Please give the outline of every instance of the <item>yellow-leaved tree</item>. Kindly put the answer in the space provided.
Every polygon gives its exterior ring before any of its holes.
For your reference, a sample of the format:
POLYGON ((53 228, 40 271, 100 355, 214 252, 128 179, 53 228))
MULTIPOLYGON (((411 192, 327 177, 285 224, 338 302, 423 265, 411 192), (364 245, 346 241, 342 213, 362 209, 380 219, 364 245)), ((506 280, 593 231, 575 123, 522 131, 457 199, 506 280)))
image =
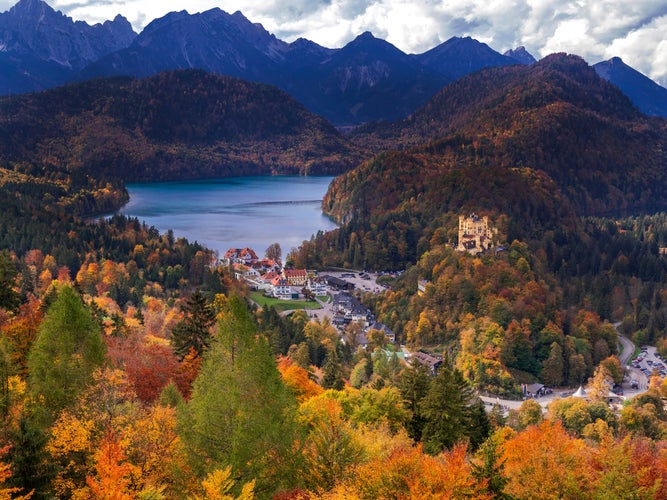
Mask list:
POLYGON ((240 495, 235 497, 230 493, 235 484, 234 480, 231 477, 231 466, 221 470, 218 469, 208 474, 201 484, 203 491, 203 496, 195 494, 190 500, 254 500, 254 480, 243 485, 240 495))

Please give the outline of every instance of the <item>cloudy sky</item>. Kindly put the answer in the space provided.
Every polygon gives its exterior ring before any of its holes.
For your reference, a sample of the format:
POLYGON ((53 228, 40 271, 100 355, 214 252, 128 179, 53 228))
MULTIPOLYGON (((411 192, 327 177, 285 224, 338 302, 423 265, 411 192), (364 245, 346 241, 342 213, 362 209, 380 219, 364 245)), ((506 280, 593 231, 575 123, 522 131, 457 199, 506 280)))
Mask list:
MULTIPOLYGON (((667 86, 667 0, 190 0, 186 1, 166 0, 47 0, 48 4, 75 19, 93 23, 111 19, 120 13, 127 18, 138 32, 152 20, 172 11, 183 10, 194 13, 217 7, 230 13, 240 10, 252 22, 260 23, 279 38, 289 42, 301 36, 331 48, 339 48, 364 31, 370 31, 377 37, 385 39, 407 53, 421 53, 454 36, 470 36, 486 43, 499 52, 522 45, 538 59, 553 52, 567 52, 581 55, 591 64, 617 56, 630 65, 662 84, 667 86)), ((8 9, 18 0, 0 0, 0 12, 8 9)))

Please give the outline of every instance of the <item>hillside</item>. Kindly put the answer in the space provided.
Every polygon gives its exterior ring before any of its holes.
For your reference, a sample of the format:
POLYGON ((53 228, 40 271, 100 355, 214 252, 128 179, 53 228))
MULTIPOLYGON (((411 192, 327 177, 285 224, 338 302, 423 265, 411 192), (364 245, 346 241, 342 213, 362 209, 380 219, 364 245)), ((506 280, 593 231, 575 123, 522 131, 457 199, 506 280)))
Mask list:
MULTIPOLYGON (((497 168, 525 168, 546 173, 572 204, 578 214, 623 213, 664 208, 667 203, 663 188, 666 182, 664 145, 667 141, 666 121, 641 115, 617 88, 597 76, 594 70, 578 57, 555 54, 531 66, 517 66, 489 69, 464 78, 446 87, 425 106, 400 123, 361 128, 353 139, 359 143, 369 144, 378 149, 403 149, 413 147, 439 158, 449 157, 464 165, 485 162, 497 168)), ((346 196, 332 192, 330 198, 335 200, 330 208, 336 212, 335 203, 345 203, 346 196)), ((366 176, 359 171, 350 175, 366 176)), ((403 185, 402 192, 410 191, 403 185)))
POLYGON ((665 121, 640 115, 628 99, 578 57, 555 54, 529 67, 506 67, 483 71, 450 85, 409 119, 389 126, 366 127, 355 136, 395 149, 384 152, 334 180, 324 200, 325 211, 342 223, 340 228, 310 241, 289 256, 299 267, 342 266, 354 269, 401 270, 382 297, 364 296, 377 317, 409 345, 447 353, 470 380, 494 394, 513 392, 517 382, 578 385, 594 375, 594 367, 616 352, 617 334, 611 323, 623 323, 625 332, 639 343, 663 343, 665 323, 663 295, 667 264, 659 250, 667 241, 663 214, 652 213, 666 208, 665 121), (491 246, 481 255, 460 251, 459 216, 473 213, 489 217, 494 230, 484 234, 491 246))
POLYGON ((99 80, 62 87, 40 93, 0 98, 0 159, 3 163, 29 165, 47 170, 67 170, 70 174, 138 181, 201 178, 220 176, 272 174, 338 174, 352 167, 361 157, 359 149, 352 146, 325 120, 312 114, 290 97, 273 87, 205 73, 196 69, 164 73, 143 80, 124 78, 99 80))

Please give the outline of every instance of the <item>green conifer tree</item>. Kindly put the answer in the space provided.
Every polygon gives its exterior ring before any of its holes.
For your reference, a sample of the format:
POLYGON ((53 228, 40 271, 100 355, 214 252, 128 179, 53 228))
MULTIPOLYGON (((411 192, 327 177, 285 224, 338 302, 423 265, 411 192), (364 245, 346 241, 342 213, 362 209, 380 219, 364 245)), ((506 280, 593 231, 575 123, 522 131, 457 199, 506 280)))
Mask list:
POLYGON ((469 440, 473 448, 481 443, 488 435, 489 424, 487 419, 485 424, 482 420, 476 403, 478 399, 473 389, 458 370, 450 368, 444 362, 439 370, 438 375, 433 379, 428 392, 420 404, 420 409, 425 421, 422 437, 424 451, 430 454, 437 454, 461 441, 469 440), (485 425, 486 430, 479 429, 479 425, 485 425))
POLYGON ((425 422, 421 408, 421 402, 428 392, 431 380, 430 368, 416 360, 412 365, 401 373, 399 384, 399 388, 404 401, 405 406, 411 411, 412 416, 406 427, 410 437, 417 441, 421 441, 423 427, 425 422))
POLYGON ((40 327, 35 341, 28 355, 28 374, 29 388, 35 402, 35 416, 38 422, 47 425, 54 419, 62 409, 72 404, 84 388, 91 382, 93 371, 103 363, 106 351, 99 325, 72 286, 63 286, 52 304, 49 308, 40 327))
POLYGON ((325 362, 322 368, 323 372, 323 376, 321 384, 323 388, 328 389, 342 390, 344 387, 344 382, 342 376, 342 368, 335 352, 332 351, 327 354, 325 362))
POLYGON ((204 295, 197 289, 181 308, 184 314, 184 319, 177 323, 172 330, 171 343, 175 353, 181 360, 193 349, 200 357, 209 348, 211 337, 211 329, 215 322, 215 313, 207 301, 204 295))
POLYGON ((0 307, 10 310, 17 308, 21 301, 21 296, 14 288, 16 279, 18 272, 14 263, 7 249, 0 252, 0 307))
POLYGON ((231 465, 241 483, 256 479, 256 491, 258 495, 268 496, 278 488, 290 486, 295 479, 295 474, 285 472, 290 463, 290 449, 295 437, 294 429, 296 402, 281 380, 267 340, 257 333, 257 328, 251 315, 242 299, 233 295, 226 303, 220 319, 218 333, 212 341, 210 350, 206 352, 200 374, 194 383, 190 402, 179 413, 179 428, 190 457, 191 466, 201 474, 213 469, 231 465))

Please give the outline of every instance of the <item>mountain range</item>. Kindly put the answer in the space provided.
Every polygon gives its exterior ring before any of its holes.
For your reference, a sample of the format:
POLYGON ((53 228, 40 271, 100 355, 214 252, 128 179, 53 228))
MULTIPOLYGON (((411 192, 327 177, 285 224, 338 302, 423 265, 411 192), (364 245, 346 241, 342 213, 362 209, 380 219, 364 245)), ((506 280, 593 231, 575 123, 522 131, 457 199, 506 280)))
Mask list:
POLYGON ((136 37, 129 22, 121 16, 117 16, 114 20, 92 26, 80 21, 75 21, 52 8, 40 0, 22 0, 8 11, 0 14, 0 94, 11 94, 42 90, 62 84, 72 79, 79 71, 107 54, 121 49, 129 45, 136 37))
MULTIPOLYGON (((288 43, 278 39, 258 24, 252 23, 239 12, 229 14, 217 8, 201 13, 173 12, 153 21, 139 34, 134 33, 128 21, 122 17, 92 26, 57 12, 41 0, 21 0, 7 12, 0 14, 0 95, 43 90, 69 82, 111 76, 146 77, 166 70, 194 68, 277 86, 294 97, 309 109, 339 126, 404 118, 425 103, 445 85, 482 68, 534 63, 535 59, 522 47, 500 54, 486 45, 468 37, 454 37, 422 54, 406 54, 387 42, 365 32, 341 49, 328 49, 304 38, 288 43)), ((667 91, 643 75, 613 59, 596 65, 596 70, 626 93, 643 113, 667 116, 667 91)))

